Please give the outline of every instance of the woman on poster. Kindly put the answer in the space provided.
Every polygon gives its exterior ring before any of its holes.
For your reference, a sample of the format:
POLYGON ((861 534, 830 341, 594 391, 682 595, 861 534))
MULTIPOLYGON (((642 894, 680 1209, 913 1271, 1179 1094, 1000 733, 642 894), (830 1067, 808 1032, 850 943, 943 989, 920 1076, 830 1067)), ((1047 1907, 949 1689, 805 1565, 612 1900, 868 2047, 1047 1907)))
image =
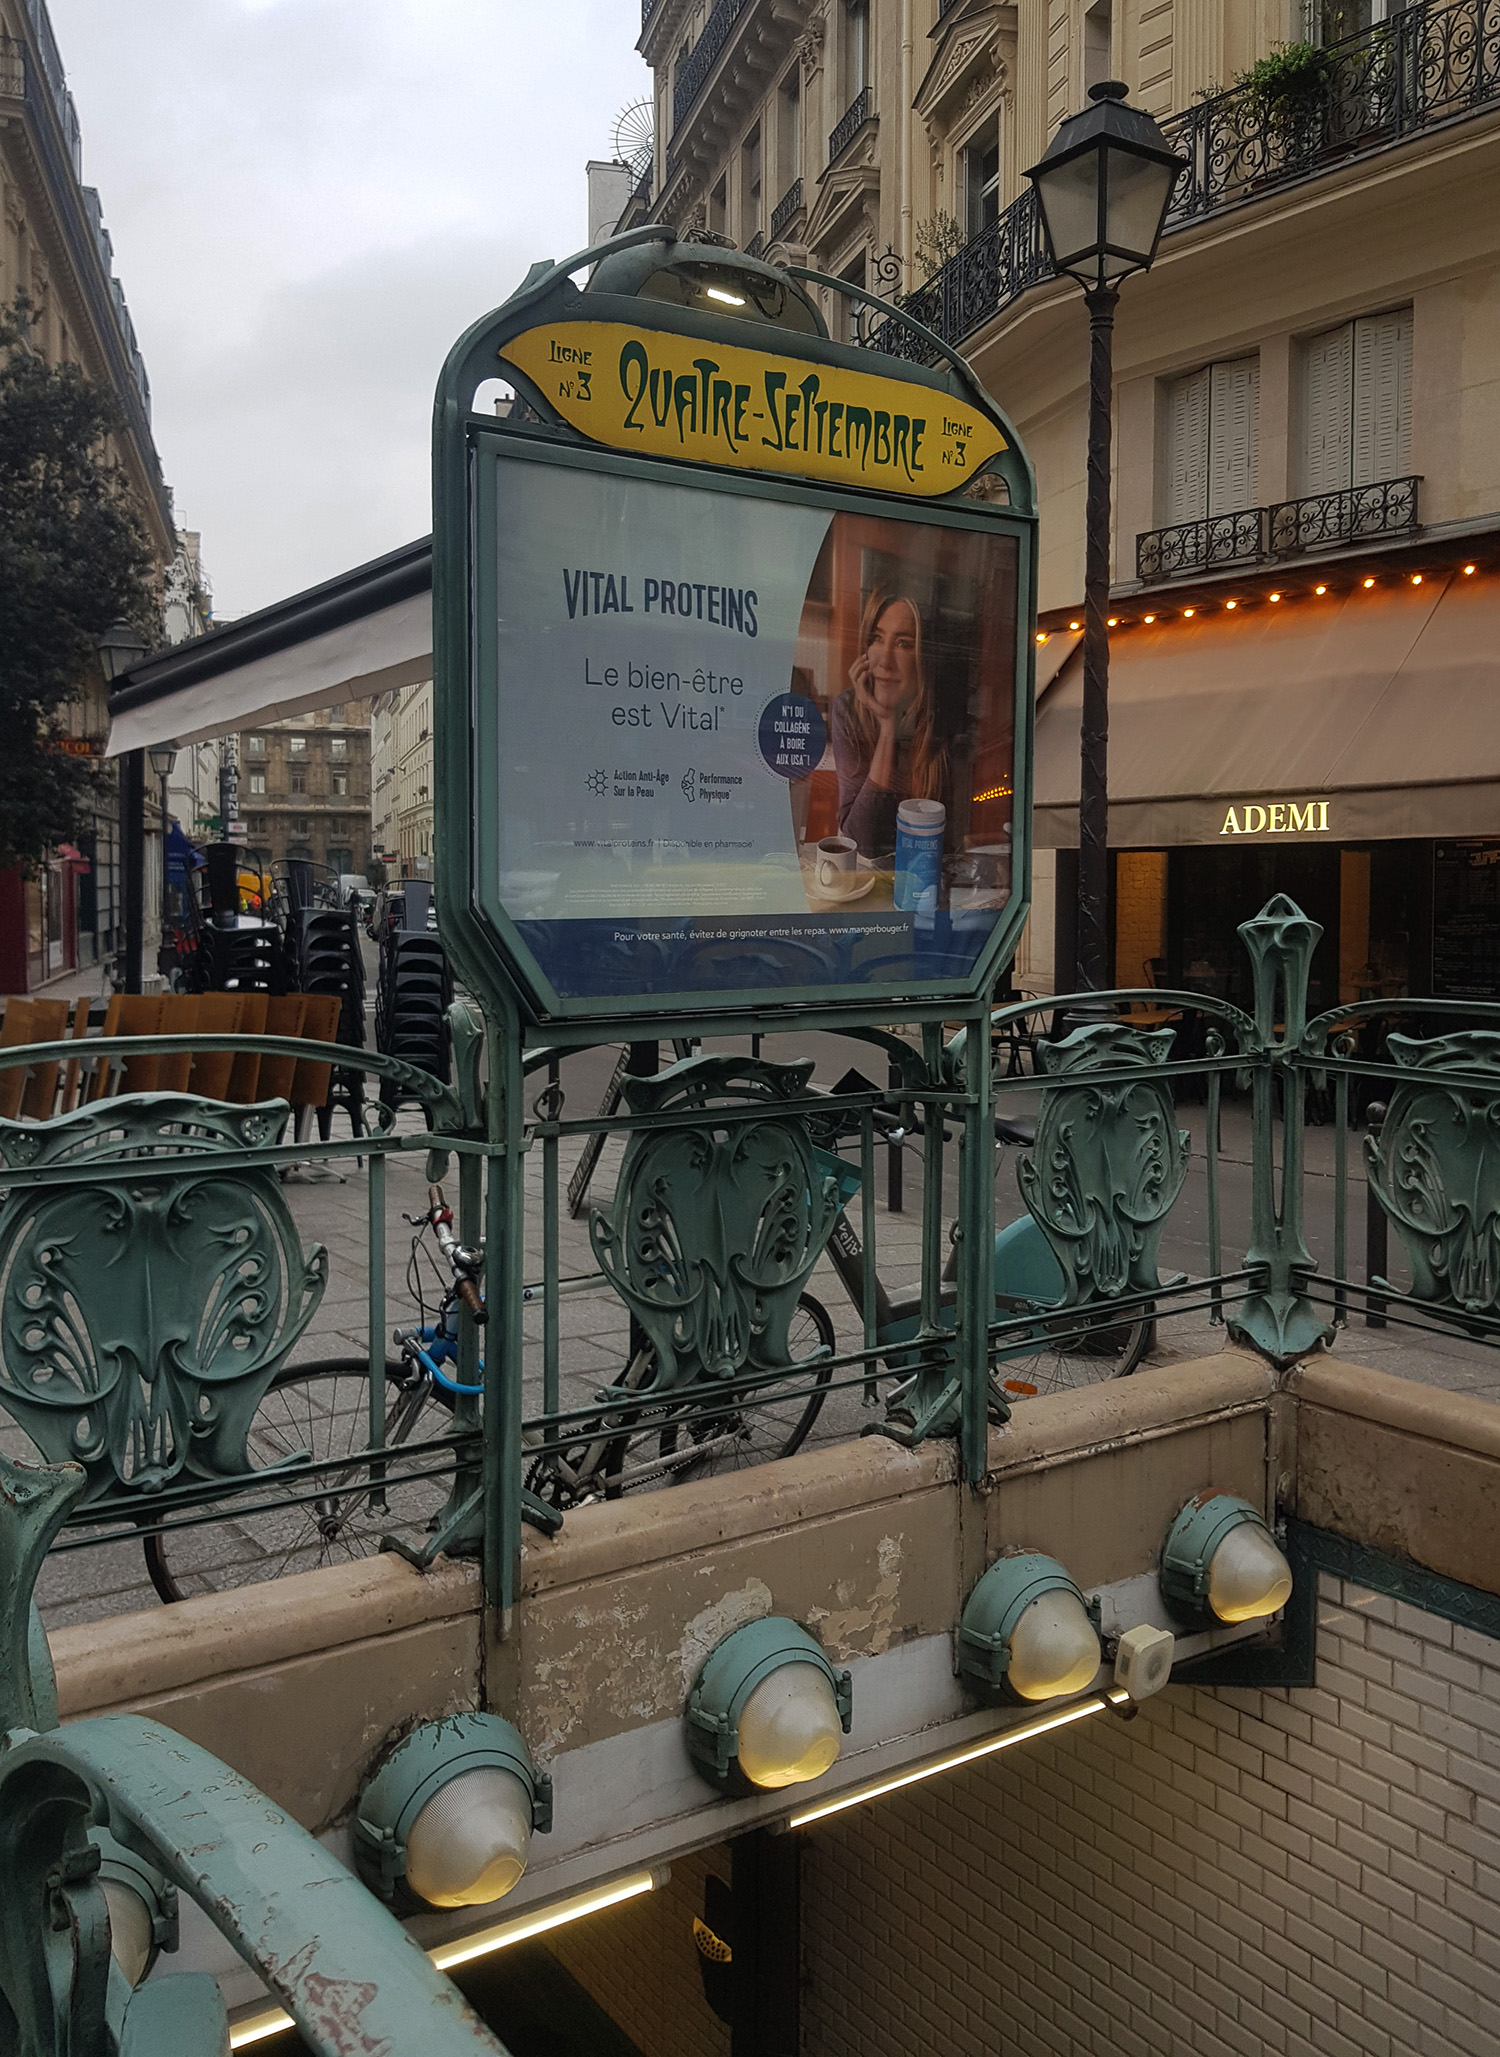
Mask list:
POLYGON ((838 825, 867 859, 889 858, 896 845, 897 811, 903 799, 942 801, 952 822, 952 768, 948 743, 938 734, 934 691, 923 657, 923 614, 909 593, 878 586, 870 594, 861 619, 858 656, 850 669, 850 686, 835 700, 832 711, 833 750, 838 777, 838 825))

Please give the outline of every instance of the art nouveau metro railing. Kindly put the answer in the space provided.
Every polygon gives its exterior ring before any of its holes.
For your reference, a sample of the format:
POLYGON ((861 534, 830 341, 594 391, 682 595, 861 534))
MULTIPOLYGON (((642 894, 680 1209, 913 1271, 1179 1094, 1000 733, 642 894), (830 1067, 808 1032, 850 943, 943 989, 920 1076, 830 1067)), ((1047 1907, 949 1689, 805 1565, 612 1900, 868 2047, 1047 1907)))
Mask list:
MULTIPOLYGON (((1492 110, 1500 103, 1500 0, 1421 0, 1390 19, 1320 52, 1301 83, 1275 98, 1249 85, 1210 95, 1160 123, 1166 138, 1189 162, 1174 192, 1166 226, 1167 235, 1234 205, 1261 198, 1348 161, 1425 131, 1492 110)), ((901 305, 950 344, 959 342, 1032 286, 1051 277, 1033 191, 1028 190, 901 305)), ((870 346, 898 356, 921 356, 922 341, 897 322, 888 322, 872 331, 870 346)))

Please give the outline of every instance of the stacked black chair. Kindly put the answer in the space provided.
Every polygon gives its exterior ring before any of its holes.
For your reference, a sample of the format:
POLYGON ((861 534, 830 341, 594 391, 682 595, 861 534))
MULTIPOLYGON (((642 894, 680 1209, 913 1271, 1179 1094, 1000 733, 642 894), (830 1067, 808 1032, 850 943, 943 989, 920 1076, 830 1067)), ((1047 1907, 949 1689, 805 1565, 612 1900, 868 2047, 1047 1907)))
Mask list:
POLYGON ((237 845, 218 843, 209 846, 206 855, 210 911, 200 933, 190 972, 190 989, 200 991, 275 992, 285 990, 281 937, 275 925, 239 914, 239 875, 246 853, 237 845))
MULTIPOLYGON (((451 1072, 447 1010, 452 998, 452 976, 439 937, 427 925, 431 889, 426 883, 408 881, 402 894, 387 894, 380 931, 381 959, 376 1008, 376 1044, 383 1053, 399 1057, 447 1083, 451 1072)), ((402 1096, 393 1081, 382 1084, 382 1103, 397 1106, 402 1096)))
MULTIPOLYGON (((314 904, 312 869, 305 861, 293 860, 288 864, 289 942, 295 957, 297 989, 310 994, 337 994, 341 1003, 337 1042, 361 1049, 365 1043, 365 977, 355 910, 314 904)), ((334 1108, 342 1106, 348 1114, 354 1135, 365 1131, 363 1072, 335 1067, 329 1097, 318 1113, 319 1131, 325 1141, 329 1138, 334 1108)))

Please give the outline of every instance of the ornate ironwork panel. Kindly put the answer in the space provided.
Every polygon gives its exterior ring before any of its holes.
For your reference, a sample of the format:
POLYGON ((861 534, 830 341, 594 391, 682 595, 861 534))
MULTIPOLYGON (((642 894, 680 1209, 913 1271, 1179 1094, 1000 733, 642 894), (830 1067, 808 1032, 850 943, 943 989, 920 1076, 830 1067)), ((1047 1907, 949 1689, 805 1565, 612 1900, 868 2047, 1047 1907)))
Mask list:
POLYGON ((803 207, 803 181, 799 176, 778 202, 772 213, 770 225, 770 237, 775 242, 803 207))
POLYGON ((1264 510, 1247 509, 1139 534, 1137 541, 1137 576, 1145 583, 1224 565, 1257 560, 1265 554, 1264 510))
POLYGON ((731 1376, 748 1367, 776 1369, 789 1363, 788 1327, 799 1296, 832 1230, 839 1206, 836 1176, 820 1163, 803 1119, 781 1108, 803 1094, 813 1061, 781 1066, 731 1057, 688 1058, 655 1078, 627 1079, 622 1090, 633 1114, 694 1113, 690 1121, 635 1132, 626 1148, 609 1218, 594 1216, 590 1232, 601 1269, 641 1323, 656 1350, 658 1389, 731 1376), (750 1104, 766 1109, 758 1118, 724 1120, 724 1113, 750 1104))
POLYGON ((873 113, 873 89, 866 85, 851 103, 829 136, 829 164, 833 164, 873 113))
POLYGON ((1174 1039, 1173 1030, 1142 1031, 1120 1023, 1077 1029, 1060 1043, 1037 1045, 1041 1068, 1050 1081, 1038 1119, 1034 1149, 1018 1163, 1018 1179, 1027 1205, 1063 1269, 1067 1306, 1106 1301, 1159 1286, 1157 1255, 1165 1219, 1180 1193, 1186 1173, 1189 1135, 1176 1127, 1171 1081, 1157 1070, 1168 1061, 1174 1039))
POLYGON ((1267 546, 1272 554, 1290 553, 1320 546, 1409 532, 1418 528, 1418 475, 1360 486, 1273 505, 1266 510, 1267 546))
POLYGON ((14 1188, 0 1202, 0 1401, 49 1459, 82 1464, 93 1496, 111 1490, 152 1493, 184 1474, 209 1480, 239 1476, 249 1468, 245 1439, 255 1409, 318 1305, 326 1283, 327 1257, 320 1245, 305 1255, 274 1168, 215 1164, 214 1157, 274 1143, 289 1111, 279 1100, 237 1109, 176 1094, 146 1094, 97 1103, 43 1126, 0 1122, 0 1163, 32 1170, 89 1164, 97 1168, 89 1182, 14 1188))
POLYGON ((1411 1297, 1466 1313, 1500 1312, 1500 1032, 1476 1030, 1423 1040, 1392 1033, 1387 1043, 1392 1062, 1410 1075, 1394 1088, 1380 1132, 1364 1139, 1369 1182, 1402 1240, 1412 1271, 1411 1297))

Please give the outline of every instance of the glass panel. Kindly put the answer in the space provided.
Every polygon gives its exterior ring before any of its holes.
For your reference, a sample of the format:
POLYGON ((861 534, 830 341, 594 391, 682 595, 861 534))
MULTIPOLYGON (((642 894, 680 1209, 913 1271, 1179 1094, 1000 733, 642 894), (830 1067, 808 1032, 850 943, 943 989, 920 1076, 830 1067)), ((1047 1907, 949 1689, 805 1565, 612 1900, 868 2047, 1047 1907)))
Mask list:
POLYGON ((1062 268, 1096 248, 1098 238, 1097 156, 1091 152, 1044 172, 1037 182, 1043 214, 1057 264, 1062 268))
POLYGON ((1107 169, 1106 240, 1114 252, 1126 254, 1126 263, 1146 264, 1153 252, 1171 190, 1172 176, 1170 167, 1112 147, 1105 152, 1107 169))

